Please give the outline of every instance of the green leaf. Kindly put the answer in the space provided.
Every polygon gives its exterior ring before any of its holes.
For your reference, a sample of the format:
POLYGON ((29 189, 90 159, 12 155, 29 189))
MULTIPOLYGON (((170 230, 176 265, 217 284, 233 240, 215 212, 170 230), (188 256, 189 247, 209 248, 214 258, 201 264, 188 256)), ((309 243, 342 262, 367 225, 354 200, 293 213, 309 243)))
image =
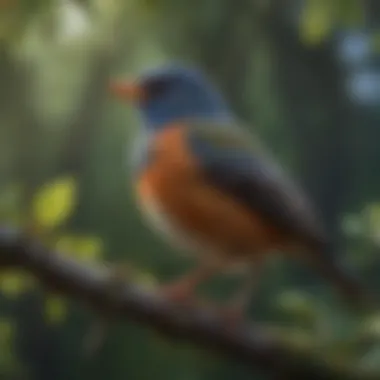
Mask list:
POLYGON ((98 260, 101 256, 103 249, 103 244, 101 239, 97 237, 87 236, 89 237, 78 237, 76 243, 77 246, 75 251, 78 258, 82 260, 92 262, 98 260))
POLYGON ((54 295, 48 295, 45 300, 45 316, 48 323, 55 324, 61 324, 65 319, 67 315, 67 309, 68 309, 66 301, 62 298, 54 295))
POLYGON ((299 26, 300 38, 307 45, 317 45, 325 41, 329 36, 334 25, 334 13, 332 1, 320 0, 307 0, 305 4, 302 12, 299 26))
POLYGON ((63 253, 74 257, 84 261, 92 262, 96 261, 100 259, 103 251, 103 244, 102 240, 98 237, 94 236, 78 236, 66 235, 59 238, 55 245, 55 249, 63 253))
POLYGON ((58 179, 51 183, 44 185, 36 194, 33 201, 33 212, 34 222, 40 227, 44 229, 52 229, 59 226, 69 218, 74 209, 77 198, 77 192, 76 183, 73 177, 66 176, 58 179))
POLYGON ((0 274, 0 291, 7 297, 14 299, 29 290, 31 286, 31 278, 26 274, 22 272, 18 271, 6 271, 0 274))
POLYGON ((338 20, 343 27, 346 28, 359 27, 364 24, 365 20, 365 7, 363 5, 361 0, 340 0, 336 5, 336 13, 338 20))

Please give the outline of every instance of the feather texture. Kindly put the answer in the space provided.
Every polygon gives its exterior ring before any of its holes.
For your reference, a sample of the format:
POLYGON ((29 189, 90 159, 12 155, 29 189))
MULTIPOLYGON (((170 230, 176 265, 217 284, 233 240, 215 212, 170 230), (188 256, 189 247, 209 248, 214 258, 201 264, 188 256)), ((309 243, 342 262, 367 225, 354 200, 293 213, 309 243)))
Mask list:
POLYGON ((210 122, 194 122, 188 129, 188 136, 189 146, 208 181, 221 190, 229 194, 256 214, 259 212, 266 221, 310 246, 317 249, 322 248, 326 243, 325 235, 313 209, 300 189, 287 177, 260 143, 235 125, 223 128, 210 122))

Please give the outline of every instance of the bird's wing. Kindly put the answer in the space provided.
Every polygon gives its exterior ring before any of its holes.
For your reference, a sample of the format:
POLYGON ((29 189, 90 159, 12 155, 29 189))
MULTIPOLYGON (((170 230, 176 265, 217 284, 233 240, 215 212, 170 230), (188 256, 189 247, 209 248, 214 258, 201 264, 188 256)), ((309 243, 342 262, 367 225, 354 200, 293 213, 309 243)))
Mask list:
POLYGON ((187 136, 190 149, 196 157, 208 181, 221 190, 230 194, 239 202, 243 202, 246 208, 262 215, 269 223, 314 248, 324 247, 325 241, 324 233, 314 211, 302 191, 285 175, 281 169, 259 143, 241 129, 234 126, 228 126, 223 127, 203 122, 193 122, 187 136))

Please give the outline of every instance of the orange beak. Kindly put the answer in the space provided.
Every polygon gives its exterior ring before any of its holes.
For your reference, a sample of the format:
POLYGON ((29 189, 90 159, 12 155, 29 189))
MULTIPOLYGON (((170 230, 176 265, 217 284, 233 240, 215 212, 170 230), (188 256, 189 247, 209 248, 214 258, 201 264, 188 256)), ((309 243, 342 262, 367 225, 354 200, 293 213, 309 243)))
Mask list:
POLYGON ((108 89, 111 95, 121 100, 125 100, 127 101, 139 103, 143 101, 146 95, 146 94, 142 86, 137 83, 131 82, 126 82, 110 81, 108 89))

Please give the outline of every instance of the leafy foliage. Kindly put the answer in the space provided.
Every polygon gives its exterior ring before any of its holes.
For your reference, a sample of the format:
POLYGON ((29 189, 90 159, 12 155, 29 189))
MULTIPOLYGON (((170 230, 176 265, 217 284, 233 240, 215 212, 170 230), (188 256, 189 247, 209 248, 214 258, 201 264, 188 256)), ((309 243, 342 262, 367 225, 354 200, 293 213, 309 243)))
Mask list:
POLYGON ((38 227, 48 230, 54 229, 66 221, 71 214, 74 208, 76 200, 76 184, 74 179, 70 177, 61 178, 53 182, 54 183, 44 185, 42 189, 36 194, 33 203, 33 218, 38 227))
POLYGON ((51 324, 59 324, 63 322, 65 320, 67 312, 67 306, 65 301, 60 297, 50 295, 50 296, 46 297, 45 300, 45 314, 47 322, 51 324))
POLYGON ((54 248, 59 252, 66 254, 74 255, 77 259, 85 261, 90 263, 101 259, 102 254, 103 250, 103 244, 100 238, 91 236, 85 236, 63 235, 57 239, 54 248))
POLYGON ((10 298, 15 299, 30 289, 34 283, 33 279, 28 275, 22 272, 18 271, 8 271, 0 274, 0 287, 1 291, 5 296, 10 298))
POLYGON ((304 43, 308 45, 318 45, 324 42, 331 37, 332 33, 340 26, 351 27, 357 27, 363 25, 364 20, 363 9, 359 1, 355 0, 341 1, 315 0, 305 0, 300 19, 300 36, 304 43))

